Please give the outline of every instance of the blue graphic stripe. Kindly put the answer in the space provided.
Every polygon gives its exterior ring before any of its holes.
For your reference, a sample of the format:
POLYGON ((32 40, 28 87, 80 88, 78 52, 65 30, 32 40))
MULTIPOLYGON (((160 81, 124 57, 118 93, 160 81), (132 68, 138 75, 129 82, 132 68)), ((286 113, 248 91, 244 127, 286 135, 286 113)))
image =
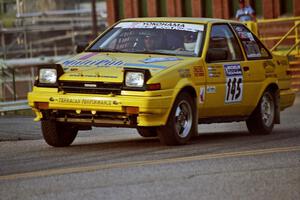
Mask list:
POLYGON ((168 67, 164 66, 156 65, 145 64, 131 63, 127 63, 125 64, 124 65, 124 66, 128 66, 139 67, 151 68, 155 68, 164 69, 168 67))

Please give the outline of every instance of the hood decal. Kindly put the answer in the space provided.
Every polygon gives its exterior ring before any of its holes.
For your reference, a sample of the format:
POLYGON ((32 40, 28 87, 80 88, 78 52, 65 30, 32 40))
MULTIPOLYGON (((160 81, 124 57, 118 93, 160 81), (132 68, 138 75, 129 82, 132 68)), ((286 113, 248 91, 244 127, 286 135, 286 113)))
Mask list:
POLYGON ((81 67, 88 66, 107 67, 110 66, 119 66, 124 64, 124 62, 123 61, 113 60, 103 59, 105 60, 67 60, 62 63, 65 66, 83 66, 81 67))
POLYGON ((67 60, 62 63, 63 65, 67 67, 70 66, 74 67, 78 66, 85 67, 93 66, 100 67, 121 66, 138 67, 152 68, 165 69, 166 67, 167 66, 155 65, 148 64, 132 63, 125 63, 122 61, 113 61, 105 59, 105 60, 67 60))
POLYGON ((89 53, 84 55, 79 58, 79 60, 85 60, 92 57, 99 54, 97 53, 99 52, 91 52, 93 53, 89 53))
POLYGON ((156 68, 163 69, 168 68, 166 66, 154 65, 146 64, 132 63, 125 63, 124 66, 139 67, 152 68, 156 68))
POLYGON ((161 62, 172 61, 182 60, 181 58, 173 57, 158 57, 154 58, 147 58, 142 61, 145 63, 161 62))

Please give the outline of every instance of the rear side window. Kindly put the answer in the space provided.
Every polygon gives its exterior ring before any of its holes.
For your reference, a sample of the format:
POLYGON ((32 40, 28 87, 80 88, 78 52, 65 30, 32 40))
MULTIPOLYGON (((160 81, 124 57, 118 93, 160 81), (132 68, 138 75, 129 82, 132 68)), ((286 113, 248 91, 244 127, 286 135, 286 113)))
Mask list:
POLYGON ((233 26, 234 30, 238 36, 241 42, 245 52, 248 59, 260 59, 265 58, 263 59, 270 58, 271 58, 271 54, 269 52, 263 45, 256 37, 253 33, 248 30, 244 25, 234 24, 233 26))
POLYGON ((238 41, 228 24, 218 24, 212 26, 211 34, 210 36, 209 47, 207 55, 207 61, 210 62, 224 61, 226 62, 243 60, 243 57, 242 52, 238 43, 238 41))

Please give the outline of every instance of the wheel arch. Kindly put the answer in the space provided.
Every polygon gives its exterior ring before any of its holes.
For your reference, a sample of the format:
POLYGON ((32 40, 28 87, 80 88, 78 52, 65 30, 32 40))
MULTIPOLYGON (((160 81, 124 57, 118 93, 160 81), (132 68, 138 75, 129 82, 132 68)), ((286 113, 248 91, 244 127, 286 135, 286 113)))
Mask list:
POLYGON ((184 87, 176 87, 173 93, 173 99, 167 114, 166 121, 164 126, 158 127, 158 133, 160 140, 163 144, 172 145, 184 144, 185 143, 192 137, 194 137, 198 135, 198 112, 196 100, 197 98, 197 93, 195 88, 191 83, 189 84, 181 85, 184 87), (191 105, 191 110, 190 110, 192 118, 192 123, 187 137, 186 141, 182 142, 177 141, 176 137, 171 136, 169 132, 166 130, 166 126, 168 130, 172 124, 169 123, 173 123, 175 118, 174 117, 175 111, 181 98, 185 98, 186 99, 194 105, 191 105), (167 134, 167 136, 164 135, 167 134))
POLYGON ((264 91, 270 91, 272 94, 274 98, 275 104, 275 124, 280 124, 280 90, 277 84, 276 83, 272 83, 268 85, 264 91))
MULTIPOLYGON (((195 86, 190 82, 179 82, 175 88, 174 92, 173 93, 173 97, 171 105, 168 110, 165 120, 165 124, 166 124, 168 120, 172 109, 174 105, 176 99, 180 94, 185 92, 185 93, 189 94, 193 98, 196 109, 195 108, 196 113, 195 117, 196 115, 195 123, 199 124, 198 123, 198 115, 197 94, 195 86)), ((194 131, 197 132, 197 130, 194 131)))
MULTIPOLYGON (((179 95, 184 92, 185 92, 191 96, 194 100, 195 105, 196 104, 197 94, 196 90, 196 86, 192 85, 194 84, 192 83, 187 80, 183 80, 183 81, 178 82, 177 86, 176 86, 173 94, 174 96, 172 103, 172 107, 174 104, 175 100, 178 96, 179 95)), ((197 105, 196 106, 197 108, 197 105)))
POLYGON ((185 92, 191 95, 191 97, 196 98, 197 98, 197 94, 195 88, 189 85, 188 85, 184 87, 178 92, 178 94, 176 95, 177 97, 180 93, 185 92))

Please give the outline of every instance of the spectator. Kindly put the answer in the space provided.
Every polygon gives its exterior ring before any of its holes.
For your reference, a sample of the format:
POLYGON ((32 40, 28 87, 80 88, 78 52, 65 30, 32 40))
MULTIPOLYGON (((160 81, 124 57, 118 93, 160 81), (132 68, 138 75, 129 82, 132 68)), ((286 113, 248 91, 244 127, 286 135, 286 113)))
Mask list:
POLYGON ((240 9, 238 11, 237 9, 236 15, 236 19, 242 22, 249 21, 256 21, 255 11, 253 9, 250 5, 247 5, 246 7, 245 0, 239 0, 239 5, 240 9))

